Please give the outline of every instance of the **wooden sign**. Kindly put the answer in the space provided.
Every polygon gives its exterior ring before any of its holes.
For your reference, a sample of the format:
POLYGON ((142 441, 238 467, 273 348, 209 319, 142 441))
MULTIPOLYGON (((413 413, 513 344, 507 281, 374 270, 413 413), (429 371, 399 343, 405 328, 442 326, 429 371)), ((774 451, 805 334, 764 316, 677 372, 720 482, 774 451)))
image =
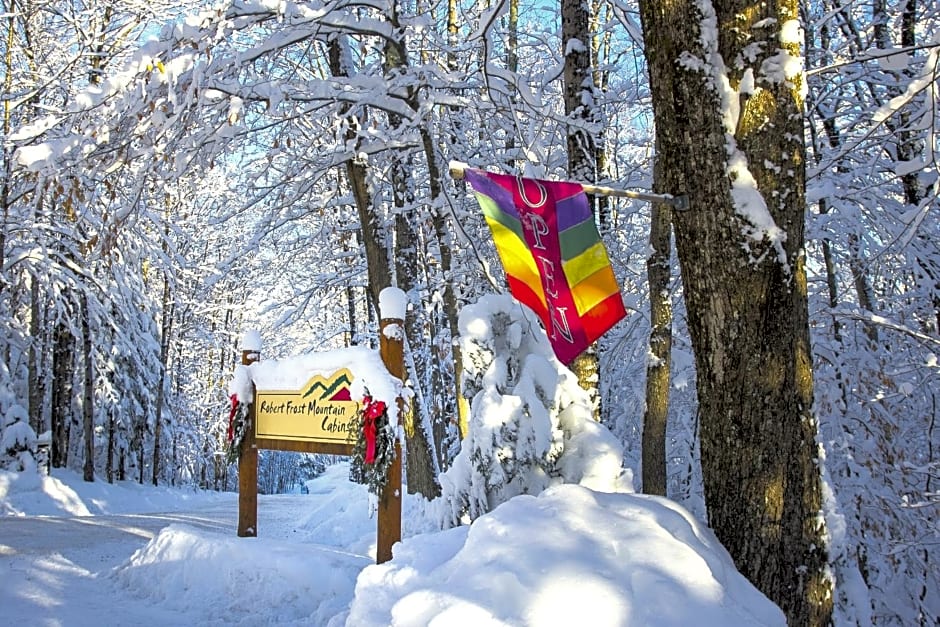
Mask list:
POLYGON ((255 403, 256 421, 256 438, 264 439, 346 445, 357 414, 359 403, 351 399, 350 388, 353 378, 352 372, 345 368, 326 376, 316 374, 299 390, 257 390, 255 403))
MULTIPOLYGON (((316 374, 299 390, 259 390, 256 386, 257 378, 250 379, 254 394, 249 406, 250 419, 255 429, 248 429, 240 443, 238 471, 239 493, 239 516, 237 533, 239 537, 257 537, 258 473, 258 449, 341 455, 353 455, 350 435, 360 404, 352 399, 351 388, 354 376, 348 368, 342 368, 326 376, 316 374)), ((403 329, 407 298, 403 290, 387 286, 379 295, 380 314, 379 355, 386 374, 400 382, 404 380, 403 329)), ((376 562, 382 563, 392 559, 392 546, 401 539, 401 508, 402 488, 401 445, 396 435, 394 457, 377 505, 376 562)), ((246 338, 242 356, 242 366, 249 366, 260 361, 260 337, 255 332, 246 338)), ((397 399, 388 395, 382 400, 388 403, 394 402, 400 412, 402 400, 399 392, 397 399)), ((370 376, 360 371, 361 381, 365 383, 370 376)), ((302 372, 312 372, 315 368, 305 368, 302 372)), ((294 385, 293 381, 280 385, 294 385)))

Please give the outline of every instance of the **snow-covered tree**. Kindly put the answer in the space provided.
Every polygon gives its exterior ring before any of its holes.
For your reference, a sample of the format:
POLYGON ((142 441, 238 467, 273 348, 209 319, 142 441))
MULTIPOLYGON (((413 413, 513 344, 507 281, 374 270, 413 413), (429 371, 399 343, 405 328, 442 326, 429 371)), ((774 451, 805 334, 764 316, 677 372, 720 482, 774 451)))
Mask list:
POLYGON ((602 491, 632 490, 632 477, 622 469, 622 446, 604 426, 594 421, 590 393, 579 386, 577 377, 557 360, 536 316, 506 294, 484 296, 475 303, 464 307, 460 314, 461 346, 465 375, 462 393, 470 400, 470 426, 452 466, 441 476, 442 496, 438 504, 442 525, 451 526, 471 521, 518 494, 536 494, 556 483, 577 483, 602 491))
POLYGON ((795 625, 828 625, 832 612, 831 583, 828 577, 820 477, 817 456, 804 243, 805 195, 801 38, 796 1, 767 2, 744 14, 738 2, 680 3, 663 12, 660 3, 640 1, 663 185, 675 193, 688 194, 689 211, 674 212, 675 241, 683 279, 683 289, 695 358, 701 430, 702 469, 709 523, 747 578, 779 605, 795 625), (689 129, 695 127, 697 140, 689 140, 689 129))
POLYGON ((36 452, 37 435, 30 426, 26 409, 21 405, 13 392, 10 374, 5 365, 0 361, 0 469, 17 472, 22 471, 35 471, 37 467, 36 452))

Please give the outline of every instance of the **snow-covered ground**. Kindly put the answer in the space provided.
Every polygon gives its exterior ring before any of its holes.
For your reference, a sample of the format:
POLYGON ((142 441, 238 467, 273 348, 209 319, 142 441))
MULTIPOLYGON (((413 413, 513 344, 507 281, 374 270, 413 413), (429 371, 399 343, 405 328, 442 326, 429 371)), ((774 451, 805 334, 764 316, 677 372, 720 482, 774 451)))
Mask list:
POLYGON ((437 532, 425 502, 405 496, 402 543, 395 545, 393 561, 375 566, 375 525, 365 487, 347 481, 348 465, 343 462, 309 483, 309 494, 259 496, 258 538, 237 538, 237 495, 103 482, 85 483, 74 473, 55 470, 53 478, 0 472, 0 616, 3 624, 52 626, 181 625, 479 626, 496 625, 686 626, 785 625, 783 614, 739 574, 711 532, 673 502, 635 494, 603 494, 577 485, 560 485, 535 496, 517 496, 468 526, 437 532))

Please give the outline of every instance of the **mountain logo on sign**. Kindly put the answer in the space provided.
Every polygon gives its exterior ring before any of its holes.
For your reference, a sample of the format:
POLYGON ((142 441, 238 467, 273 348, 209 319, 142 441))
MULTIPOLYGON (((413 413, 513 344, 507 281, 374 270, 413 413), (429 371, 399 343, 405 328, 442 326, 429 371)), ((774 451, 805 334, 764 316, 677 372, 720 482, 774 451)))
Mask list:
POLYGON ((316 400, 327 401, 350 401, 351 397, 350 388, 353 377, 352 373, 347 369, 343 369, 334 373, 327 379, 320 375, 315 375, 308 383, 305 391, 302 396, 304 398, 312 397, 316 400))

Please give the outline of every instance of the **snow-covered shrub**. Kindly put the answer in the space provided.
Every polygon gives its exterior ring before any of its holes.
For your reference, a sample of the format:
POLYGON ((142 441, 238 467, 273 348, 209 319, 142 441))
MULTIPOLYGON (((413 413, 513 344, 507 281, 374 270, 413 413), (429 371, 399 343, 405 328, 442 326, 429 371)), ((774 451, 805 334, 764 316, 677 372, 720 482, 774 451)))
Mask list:
POLYGON ((29 424, 27 411, 20 405, 11 389, 9 374, 4 364, 0 363, 0 469, 15 471, 36 470, 36 464, 34 456, 36 441, 36 434, 29 424))
POLYGON ((469 427, 460 452, 450 468, 441 476, 442 494, 439 513, 442 526, 453 526, 476 518, 518 494, 537 494, 555 483, 577 483, 599 491, 632 491, 632 477, 622 469, 623 447, 605 427, 593 420, 590 397, 578 384, 576 376, 557 360, 536 316, 507 295, 487 295, 461 311, 459 323, 464 375, 462 394, 470 401, 469 427))

